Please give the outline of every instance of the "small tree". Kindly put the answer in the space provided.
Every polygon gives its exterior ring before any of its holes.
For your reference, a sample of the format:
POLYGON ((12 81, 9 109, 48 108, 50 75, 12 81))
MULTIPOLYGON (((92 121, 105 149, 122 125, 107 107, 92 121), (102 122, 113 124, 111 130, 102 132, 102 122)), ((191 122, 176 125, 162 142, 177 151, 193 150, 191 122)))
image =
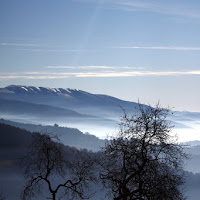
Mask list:
POLYGON ((125 114, 124 115, 121 123, 118 137, 108 142, 103 150, 103 162, 101 162, 103 169, 100 175, 100 177, 105 187, 111 190, 111 192, 115 200, 166 200, 170 199, 177 200, 184 199, 181 189, 181 185, 183 184, 182 163, 182 159, 185 155, 182 150, 182 147, 174 141, 172 136, 169 134, 172 128, 166 118, 170 110, 162 108, 158 105, 155 108, 139 105, 138 113, 130 117, 125 114))
POLYGON ((86 190, 90 183, 90 181, 95 181, 92 170, 93 166, 93 160, 89 158, 87 152, 81 152, 75 149, 68 148, 68 150, 60 143, 53 141, 49 135, 42 135, 38 133, 34 133, 33 136, 31 149, 23 159, 22 158, 21 165, 25 171, 25 177, 27 181, 25 188, 22 194, 22 199, 30 199, 40 193, 43 186, 46 185, 48 189, 52 196, 52 200, 56 200, 56 196, 58 193, 64 195, 68 195, 72 199, 76 197, 83 199, 88 198, 90 194, 88 192, 86 195, 86 190))

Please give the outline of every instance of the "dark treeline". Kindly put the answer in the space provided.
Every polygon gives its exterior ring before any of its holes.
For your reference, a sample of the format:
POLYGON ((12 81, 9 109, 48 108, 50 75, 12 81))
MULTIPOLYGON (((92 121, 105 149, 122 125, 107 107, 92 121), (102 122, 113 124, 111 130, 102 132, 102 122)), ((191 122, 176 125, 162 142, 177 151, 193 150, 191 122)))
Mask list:
POLYGON ((45 134, 51 134, 58 135, 63 144, 73 147, 75 147, 78 149, 86 149, 94 151, 99 151, 105 144, 105 140, 102 140, 93 135, 85 134, 77 129, 74 128, 62 127, 56 124, 53 126, 49 126, 30 124, 20 123, 2 119, 0 119, 0 123, 6 124, 23 129, 24 129, 33 133, 33 132, 37 132, 45 134))

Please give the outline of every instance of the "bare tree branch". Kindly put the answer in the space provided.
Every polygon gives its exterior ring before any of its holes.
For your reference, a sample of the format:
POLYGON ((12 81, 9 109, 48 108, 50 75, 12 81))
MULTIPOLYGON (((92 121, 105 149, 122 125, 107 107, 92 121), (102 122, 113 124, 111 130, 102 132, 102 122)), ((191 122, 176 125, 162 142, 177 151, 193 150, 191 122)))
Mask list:
POLYGON ((69 147, 67 148, 60 143, 53 141, 49 135, 44 134, 34 133, 32 141, 32 145, 28 153, 21 161, 21 165, 24 169, 24 174, 26 179, 28 180, 22 195, 22 200, 30 199, 40 193, 44 185, 47 185, 49 191, 52 195, 52 199, 56 200, 56 195, 62 193, 62 195, 68 195, 72 199, 78 196, 80 199, 84 199, 90 196, 88 189, 91 181, 95 181, 93 170, 94 161, 85 151, 84 153, 77 150, 72 151, 69 147), (60 183, 58 183, 55 186, 54 178, 59 178, 60 183), (68 154, 72 154, 70 158, 68 154), (67 152, 71 150, 71 152, 67 152))
POLYGON ((105 187, 110 189, 115 200, 152 200, 156 199, 169 200, 167 199, 179 200, 184 199, 181 189, 183 182, 182 159, 186 156, 183 152, 182 146, 176 143, 174 139, 170 134, 172 127, 166 119, 170 110, 162 108, 158 103, 155 108, 139 104, 138 112, 134 116, 129 116, 125 113, 121 122, 118 137, 108 142, 103 150, 101 166, 102 168, 100 175, 101 180, 105 187))

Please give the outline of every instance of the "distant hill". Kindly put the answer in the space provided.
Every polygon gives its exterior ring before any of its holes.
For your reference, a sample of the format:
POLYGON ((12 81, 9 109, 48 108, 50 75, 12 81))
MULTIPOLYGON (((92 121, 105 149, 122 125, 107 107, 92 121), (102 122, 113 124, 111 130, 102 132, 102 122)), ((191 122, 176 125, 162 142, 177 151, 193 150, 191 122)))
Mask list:
MULTIPOLYGON (((0 161, 4 160, 12 162, 16 159, 23 155, 24 155, 24 151, 30 146, 31 142, 31 133, 28 131, 5 124, 4 124, 0 122, 0 161)), ((1 163, 0 165, 1 167, 1 163)))
MULTIPOLYGON (((86 149, 94 151, 99 151, 104 145, 106 140, 102 140, 93 135, 85 134, 80 131, 77 129, 65 127, 61 127, 57 125, 53 126, 47 126, 31 124, 20 123, 2 119, 0 119, 0 123, 8 125, 10 125, 14 128, 15 127, 20 128, 16 133, 21 131, 22 133, 26 133, 26 131, 35 132, 45 133, 53 135, 58 135, 59 138, 63 144, 73 147, 75 147, 78 149, 86 149)), ((20 137, 15 137, 13 140, 20 138, 20 141, 24 136, 24 134, 20 134, 20 137)), ((6 135, 6 138, 13 138, 9 135, 10 134, 6 135)))
POLYGON ((92 118, 92 116, 82 115, 74 111, 67 109, 60 108, 42 104, 37 104, 19 101, 14 100, 0 99, 0 112, 8 114, 16 114, 16 113, 20 115, 39 115, 45 117, 56 117, 54 116, 73 118, 71 117, 78 118, 92 118))
POLYGON ((60 123, 65 124, 74 124, 75 128, 77 123, 78 124, 82 124, 89 127, 90 126, 99 126, 104 125, 109 127, 110 126, 115 126, 117 122, 113 120, 107 119, 100 117, 83 114, 81 114, 75 111, 65 108, 61 108, 53 106, 42 104, 38 104, 20 101, 17 100, 5 99, 0 98, 0 116, 7 119, 11 120, 16 119, 21 122, 26 121, 30 123, 34 123, 39 124, 37 123, 48 124, 60 123))

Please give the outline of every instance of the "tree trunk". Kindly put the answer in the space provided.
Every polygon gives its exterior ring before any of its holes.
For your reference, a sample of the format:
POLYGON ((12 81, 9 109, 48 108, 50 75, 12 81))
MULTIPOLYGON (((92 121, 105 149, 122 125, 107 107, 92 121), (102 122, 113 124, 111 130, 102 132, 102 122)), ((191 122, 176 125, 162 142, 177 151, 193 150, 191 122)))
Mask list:
POLYGON ((56 193, 52 193, 52 199, 55 200, 56 200, 56 193))

